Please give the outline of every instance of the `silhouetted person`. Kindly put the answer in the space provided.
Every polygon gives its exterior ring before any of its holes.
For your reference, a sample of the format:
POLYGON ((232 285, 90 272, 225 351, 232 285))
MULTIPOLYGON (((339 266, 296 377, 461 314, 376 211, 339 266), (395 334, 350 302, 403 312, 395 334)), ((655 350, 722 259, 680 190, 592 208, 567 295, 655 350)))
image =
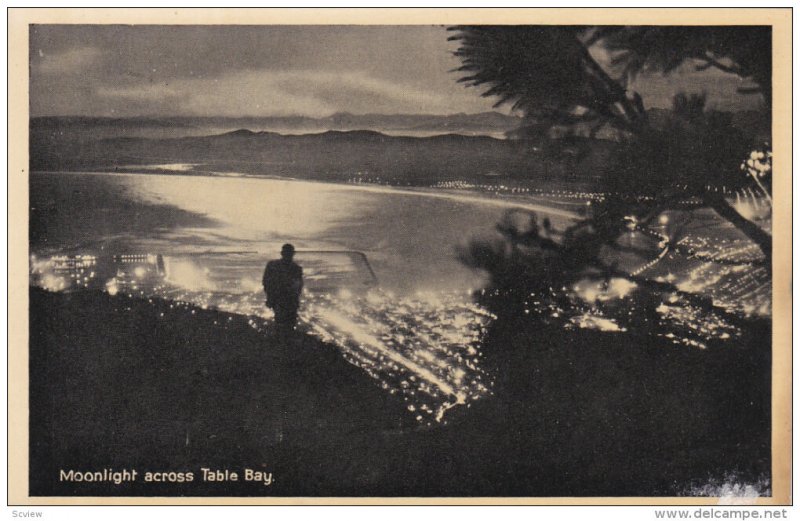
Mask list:
POLYGON ((263 277, 263 285, 266 296, 266 305, 274 311, 276 326, 292 330, 296 324, 300 297, 303 286, 303 279, 302 268, 293 261, 295 250, 291 244, 284 244, 281 251, 281 259, 271 261, 267 263, 263 277))

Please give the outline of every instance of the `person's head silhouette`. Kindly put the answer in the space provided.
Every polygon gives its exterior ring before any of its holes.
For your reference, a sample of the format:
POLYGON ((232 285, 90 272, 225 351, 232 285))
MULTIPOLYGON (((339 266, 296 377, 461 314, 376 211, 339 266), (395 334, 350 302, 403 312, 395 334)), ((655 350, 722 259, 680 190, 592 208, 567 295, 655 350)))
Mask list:
POLYGON ((287 243, 282 246, 281 253, 281 257, 285 260, 289 261, 293 260, 295 249, 293 245, 287 243))

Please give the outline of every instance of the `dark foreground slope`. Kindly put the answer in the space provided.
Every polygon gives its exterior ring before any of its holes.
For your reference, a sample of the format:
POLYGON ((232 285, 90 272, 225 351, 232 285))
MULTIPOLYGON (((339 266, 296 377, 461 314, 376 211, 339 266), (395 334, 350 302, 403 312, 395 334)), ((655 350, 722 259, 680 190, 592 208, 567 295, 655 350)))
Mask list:
POLYGON ((584 329, 566 331, 520 317, 495 321, 490 331, 485 352, 491 353, 498 373, 496 389, 499 414, 509 426, 505 436, 512 453, 508 473, 520 476, 512 486, 514 493, 533 487, 543 495, 654 496, 719 494, 725 484, 729 490, 749 484, 760 494, 768 494, 771 469, 771 365, 770 326, 766 319, 749 322, 736 342, 711 342, 705 350, 685 348, 640 332, 606 333, 584 329))
POLYGON ((349 468, 351 463, 365 465, 367 454, 353 452, 369 444, 369 437, 397 430, 408 420, 400 405, 358 369, 342 360, 331 347, 304 335, 286 340, 270 337, 251 328, 247 318, 193 308, 170 308, 169 304, 91 293, 58 295, 31 288, 30 387, 31 494, 37 495, 316 495, 316 490, 344 494, 357 490, 363 475, 349 468), (106 468, 139 470, 137 483, 100 484, 60 482, 60 470, 101 471, 106 468), (150 484, 143 482, 144 471, 194 472, 193 483, 150 484), (202 482, 200 468, 236 470, 239 481, 202 482), (242 482, 244 468, 274 473, 274 485, 242 482))
POLYGON ((738 347, 690 351, 664 343, 642 342, 634 336, 581 331, 544 330, 522 322, 497 322, 492 327, 484 347, 505 361, 496 396, 450 413, 448 425, 425 429, 413 424, 400 404, 357 369, 343 361, 333 348, 305 335, 286 343, 251 328, 246 317, 101 294, 56 295, 32 289, 30 357, 31 495, 375 496, 598 496, 673 495, 728 480, 750 483, 769 479, 769 364, 769 330, 755 327, 738 347), (138 470, 139 480, 118 485, 59 482, 60 470, 99 471, 105 468, 138 470), (192 483, 144 483, 145 471, 194 473, 192 483), (236 470, 239 481, 203 482, 202 468, 236 470), (245 468, 273 473, 272 485, 241 481, 245 468))

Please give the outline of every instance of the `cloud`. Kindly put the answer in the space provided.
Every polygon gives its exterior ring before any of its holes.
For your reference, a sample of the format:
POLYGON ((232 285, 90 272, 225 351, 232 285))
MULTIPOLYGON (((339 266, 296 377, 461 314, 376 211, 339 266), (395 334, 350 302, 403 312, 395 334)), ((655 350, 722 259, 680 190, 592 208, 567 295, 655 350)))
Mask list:
POLYGON ((181 91, 175 84, 171 85, 167 84, 149 84, 151 85, 129 86, 100 86, 96 88, 95 94, 103 98, 108 98, 112 99, 151 102, 165 101, 173 98, 177 98, 181 96, 181 91))
MULTIPOLYGON (((460 60, 452 54, 458 43, 448 42, 445 28, 433 26, 125 26, 103 25, 35 25, 31 27, 31 113, 35 115, 72 114, 130 116, 145 115, 298 115, 323 116, 335 112, 429 113, 436 114, 492 110, 493 99, 479 97, 484 88, 467 88, 455 82, 459 75, 447 72, 459 66, 460 60)), ((690 69, 667 76, 642 75, 630 86, 641 93, 647 107, 670 107, 672 96, 681 89, 690 92, 708 90, 710 107, 738 109, 756 106, 760 96, 743 96, 735 91, 742 81, 712 70, 699 73, 690 69)), ((607 66, 608 53, 601 50, 593 53, 600 63, 607 66)))
POLYGON ((79 47, 65 50, 54 54, 46 54, 40 50, 37 52, 39 59, 34 62, 33 66, 40 74, 69 74, 78 73, 88 68, 97 63, 103 54, 101 50, 93 47, 79 47))
POLYGON ((96 95, 123 108, 127 102, 140 107, 142 102, 150 103, 153 113, 162 113, 166 110, 174 114, 247 116, 290 115, 324 116, 341 111, 360 113, 372 112, 409 113, 441 113, 474 110, 478 93, 467 91, 455 85, 453 91, 445 92, 372 76, 364 72, 356 71, 343 72, 307 70, 274 71, 262 70, 247 70, 211 78, 177 79, 167 83, 97 87, 96 95))

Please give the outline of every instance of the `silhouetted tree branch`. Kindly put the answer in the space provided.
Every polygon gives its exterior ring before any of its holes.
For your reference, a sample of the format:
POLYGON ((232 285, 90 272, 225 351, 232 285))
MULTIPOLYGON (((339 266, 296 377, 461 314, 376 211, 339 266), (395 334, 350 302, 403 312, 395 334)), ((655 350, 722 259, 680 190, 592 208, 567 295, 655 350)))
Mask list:
MULTIPOLYGON (((533 217, 526 225, 507 217, 497 226, 505 242, 475 244, 460 253, 467 264, 490 272, 493 287, 527 300, 531 294, 549 294, 552 299, 564 299, 564 295, 553 295, 554 288, 566 288, 578 280, 623 277, 651 291, 673 293, 706 310, 720 312, 707 297, 689 294, 668 282, 650 280, 639 275, 640 270, 626 272, 615 265, 620 254, 642 254, 642 248, 619 242, 632 228, 645 231, 666 210, 707 207, 732 224, 763 251, 765 268, 770 269, 771 235, 754 222, 741 215, 723 194, 723 190, 737 189, 753 181, 763 185, 758 175, 742 175, 742 161, 753 148, 753 140, 733 125, 729 114, 706 110, 707 94, 676 94, 670 114, 652 122, 640 95, 625 88, 630 80, 643 73, 670 75, 686 64, 698 69, 715 68, 755 83, 768 106, 771 100, 771 44, 769 27, 665 27, 461 26, 450 28, 459 44, 456 54, 462 61, 460 82, 485 89, 482 96, 497 96, 498 105, 507 103, 525 117, 519 136, 535 136, 539 143, 547 143, 553 133, 594 137, 606 126, 619 130, 617 151, 603 178, 604 200, 592 205, 592 214, 570 226, 560 235, 542 229, 533 217), (592 53, 592 48, 602 48, 606 53, 592 53)), ((677 237, 673 234, 657 239, 661 256, 674 249, 677 237)))

